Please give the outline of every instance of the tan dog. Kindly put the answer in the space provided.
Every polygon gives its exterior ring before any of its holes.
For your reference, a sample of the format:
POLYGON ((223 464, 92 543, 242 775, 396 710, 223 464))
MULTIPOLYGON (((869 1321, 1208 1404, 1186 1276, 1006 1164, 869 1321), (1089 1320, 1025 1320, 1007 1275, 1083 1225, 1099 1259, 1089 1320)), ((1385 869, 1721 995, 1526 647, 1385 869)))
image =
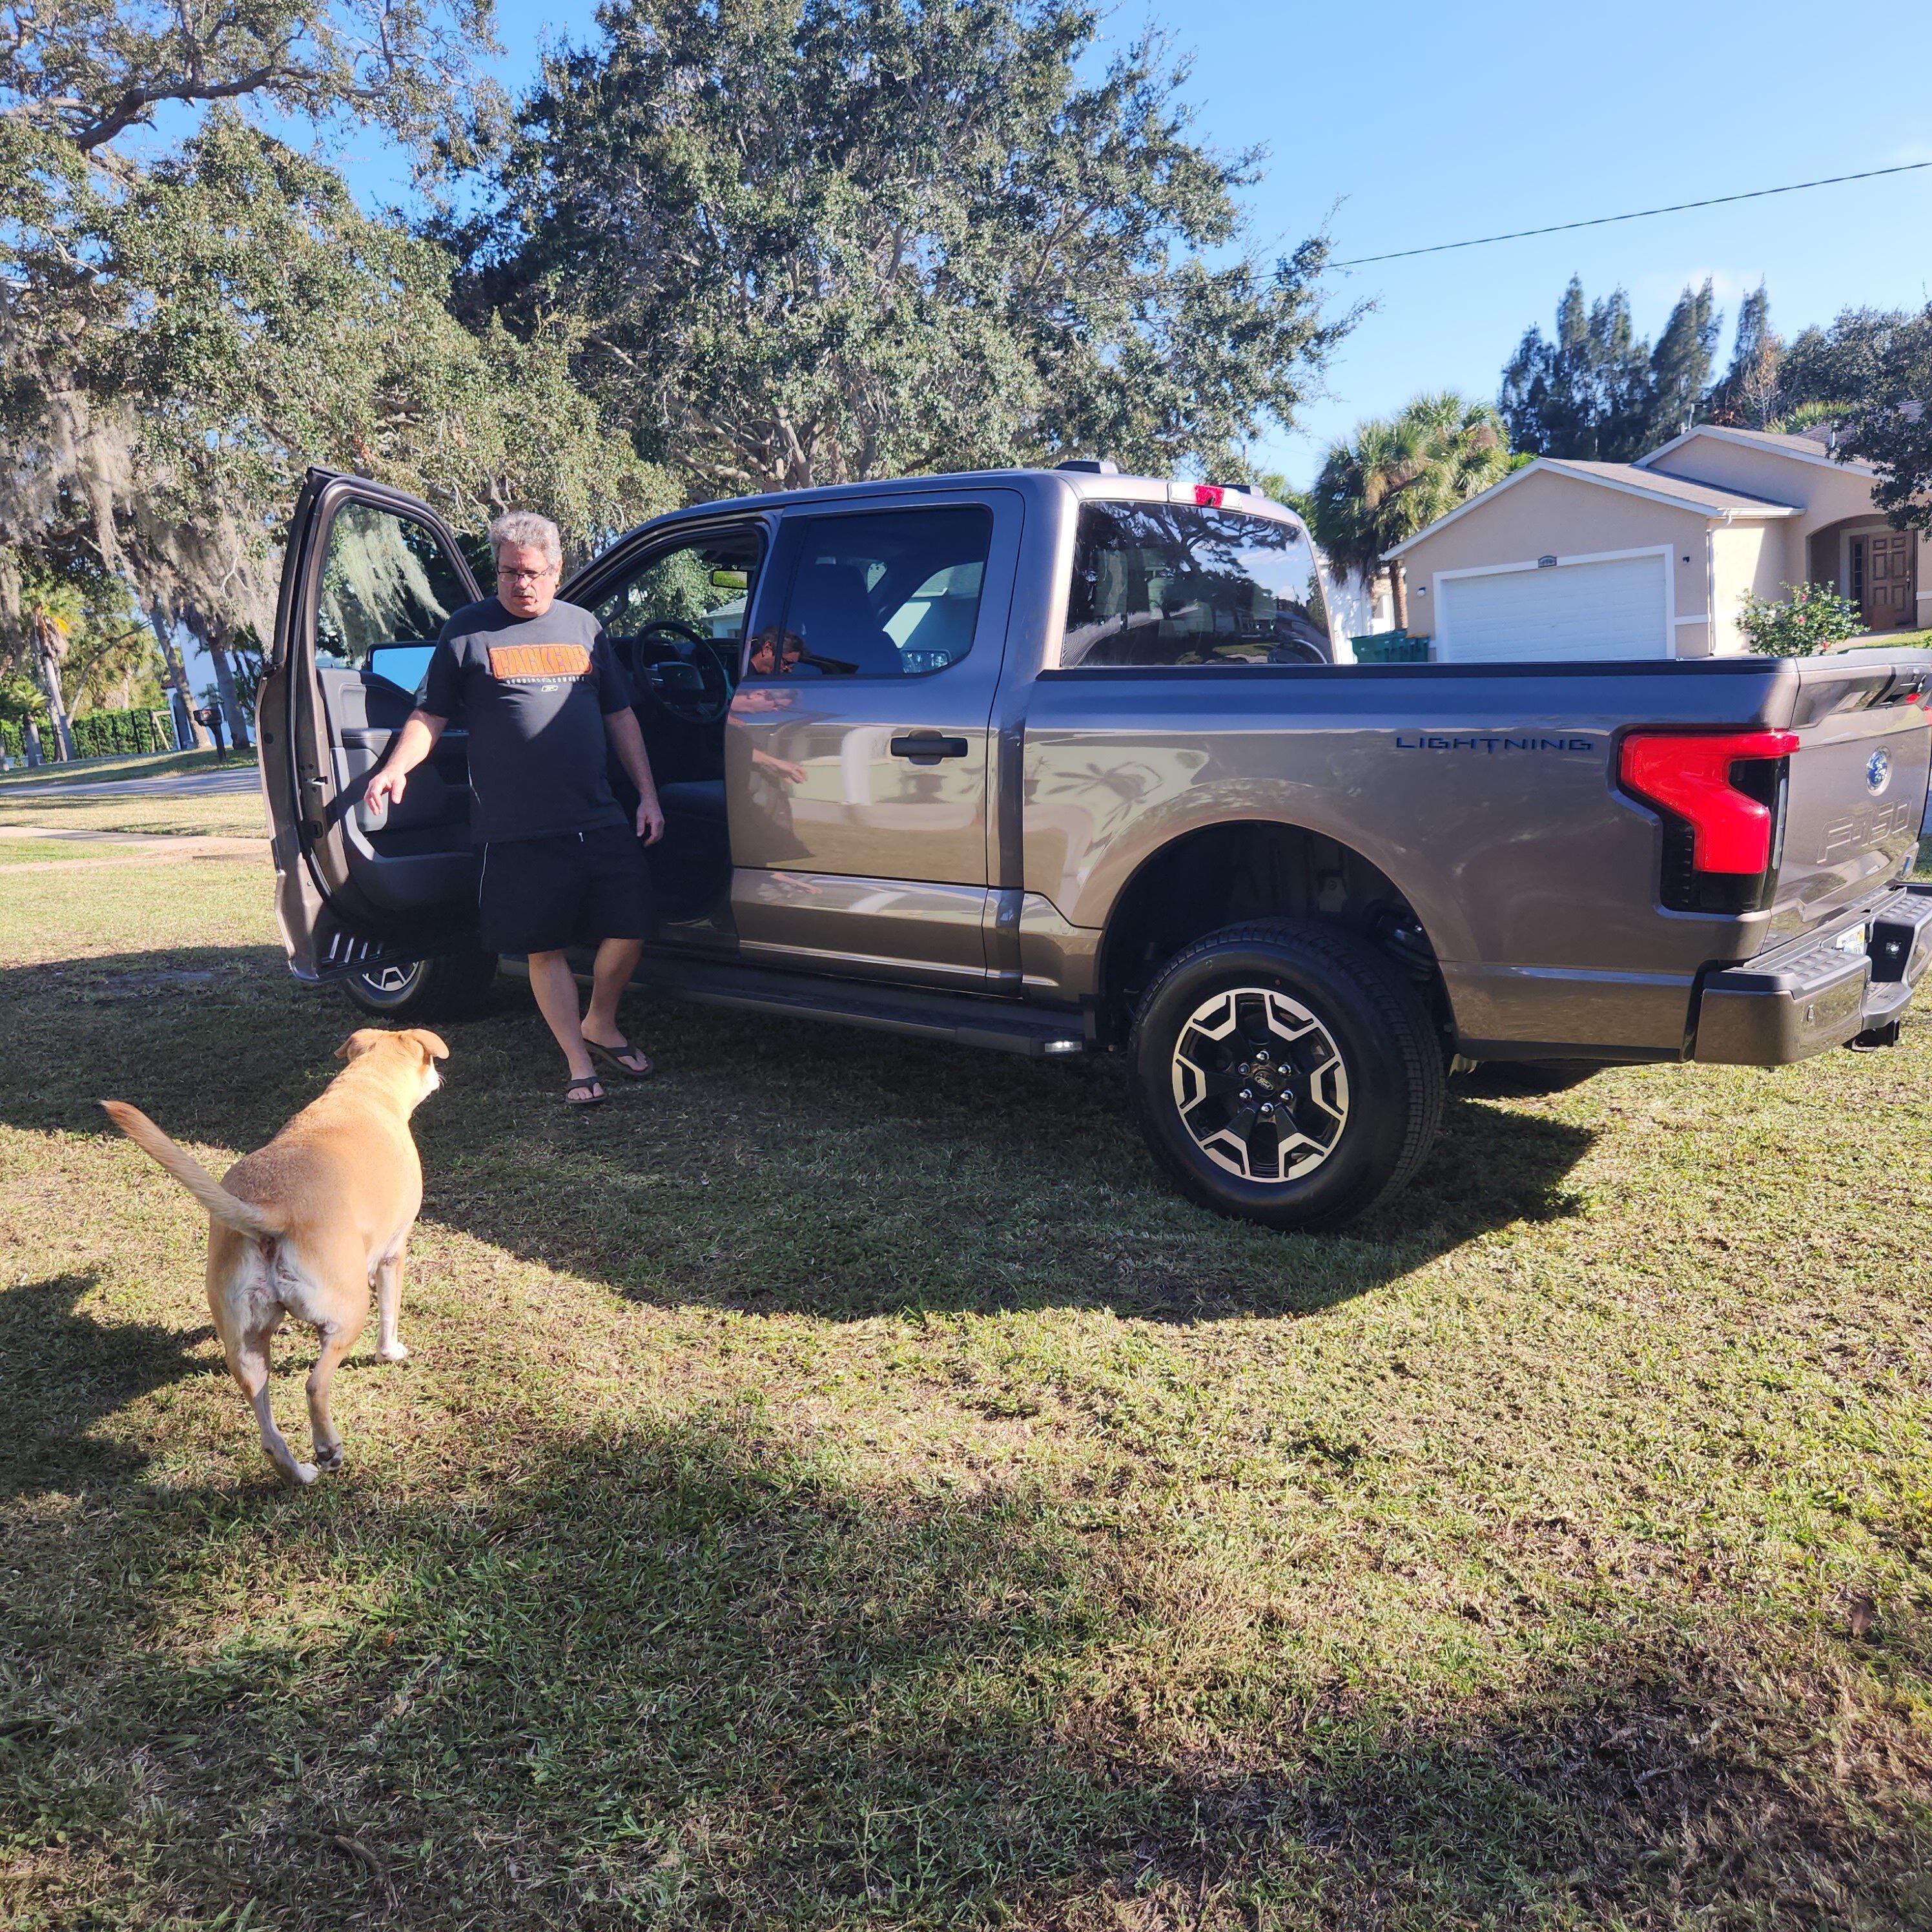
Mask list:
POLYGON ((372 1286, 378 1289, 380 1359, 394 1363, 409 1354, 397 1334, 406 1243, 422 1201, 422 1165, 407 1124, 416 1107, 441 1084, 434 1062, 448 1056, 442 1040, 421 1028, 394 1033, 360 1029, 336 1051, 347 1067, 266 1145, 233 1165, 220 1184, 136 1108, 115 1100, 100 1103, 118 1126, 192 1193, 211 1215, 206 1281, 208 1297, 230 1372, 255 1410, 264 1450, 286 1479, 305 1484, 341 1466, 344 1448, 328 1413, 332 1373, 363 1331, 372 1286), (269 1342, 286 1316, 319 1330, 322 1348, 306 1384, 316 1462, 298 1464, 273 1420, 268 1396, 269 1342))

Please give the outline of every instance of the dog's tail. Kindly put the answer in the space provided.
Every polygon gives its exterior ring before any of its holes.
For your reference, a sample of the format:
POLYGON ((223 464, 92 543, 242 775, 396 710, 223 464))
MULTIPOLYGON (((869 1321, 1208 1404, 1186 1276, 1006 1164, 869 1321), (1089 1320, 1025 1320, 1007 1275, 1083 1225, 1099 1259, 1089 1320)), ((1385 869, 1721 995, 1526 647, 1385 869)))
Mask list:
POLYGON ((285 1231, 286 1222, 277 1211, 245 1202, 222 1187, 189 1155, 134 1106, 118 1101, 103 1100, 100 1104, 118 1126, 193 1195, 214 1219, 236 1230, 261 1240, 273 1240, 285 1231))

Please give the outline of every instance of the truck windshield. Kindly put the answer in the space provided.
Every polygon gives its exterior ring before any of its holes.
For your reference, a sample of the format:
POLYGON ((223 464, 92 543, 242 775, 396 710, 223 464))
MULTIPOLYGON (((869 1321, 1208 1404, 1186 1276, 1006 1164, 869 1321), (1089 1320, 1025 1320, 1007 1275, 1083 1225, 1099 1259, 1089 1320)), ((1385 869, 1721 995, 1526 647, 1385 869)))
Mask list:
POLYGON ((1080 510, 1061 666, 1305 663, 1332 655, 1318 572, 1312 546, 1298 525, 1243 512, 1155 502, 1087 502, 1080 510))

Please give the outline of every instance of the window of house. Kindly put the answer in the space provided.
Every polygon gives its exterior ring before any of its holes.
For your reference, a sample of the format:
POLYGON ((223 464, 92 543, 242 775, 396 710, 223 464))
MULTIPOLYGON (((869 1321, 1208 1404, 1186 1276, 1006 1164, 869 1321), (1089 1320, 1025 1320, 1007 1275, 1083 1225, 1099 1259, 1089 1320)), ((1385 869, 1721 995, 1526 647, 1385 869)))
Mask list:
POLYGON ((1299 526, 1240 512, 1156 502, 1088 502, 1081 507, 1061 661, 1062 668, 1301 663, 1330 656, 1326 608, 1313 548, 1299 526))

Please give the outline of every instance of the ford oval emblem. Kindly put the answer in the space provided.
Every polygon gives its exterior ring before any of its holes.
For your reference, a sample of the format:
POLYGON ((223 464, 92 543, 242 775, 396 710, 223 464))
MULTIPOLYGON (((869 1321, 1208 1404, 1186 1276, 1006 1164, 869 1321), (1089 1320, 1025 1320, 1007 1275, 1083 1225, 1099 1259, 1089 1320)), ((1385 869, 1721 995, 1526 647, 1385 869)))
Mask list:
POLYGON ((1891 760, 1888 752, 1882 748, 1872 752, 1866 769, 1866 779, 1869 791, 1874 794, 1882 793, 1888 784, 1891 770, 1891 760))

